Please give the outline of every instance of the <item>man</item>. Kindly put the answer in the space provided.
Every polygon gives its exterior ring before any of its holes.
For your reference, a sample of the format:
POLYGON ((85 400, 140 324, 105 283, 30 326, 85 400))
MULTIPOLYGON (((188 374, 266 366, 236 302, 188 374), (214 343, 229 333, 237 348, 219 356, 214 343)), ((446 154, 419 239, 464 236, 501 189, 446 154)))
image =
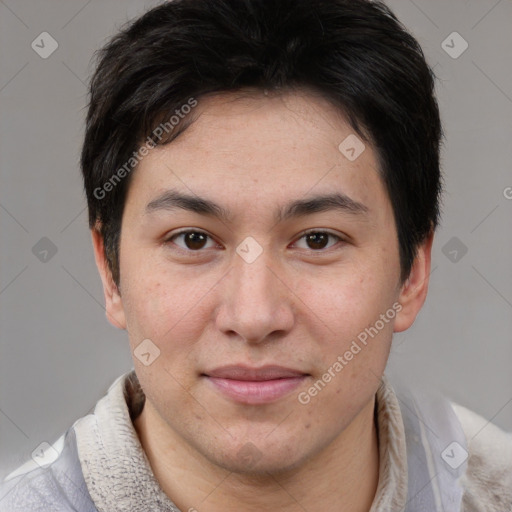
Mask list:
POLYGON ((116 381, 92 414, 78 420, 54 446, 42 468, 24 467, 9 476, 2 491, 1 511, 69 510, 88 511, 345 511, 347 512, 512 510, 512 437, 491 424, 475 433, 480 416, 462 407, 431 395, 410 394, 404 387, 391 385, 384 373, 394 332, 408 330, 424 302, 428 288, 431 246, 439 217, 441 128, 432 75, 418 44, 383 4, 366 0, 215 0, 178 0, 156 7, 121 31, 101 52, 93 80, 81 161, 95 256, 103 284, 108 320, 128 333, 135 369, 116 381))

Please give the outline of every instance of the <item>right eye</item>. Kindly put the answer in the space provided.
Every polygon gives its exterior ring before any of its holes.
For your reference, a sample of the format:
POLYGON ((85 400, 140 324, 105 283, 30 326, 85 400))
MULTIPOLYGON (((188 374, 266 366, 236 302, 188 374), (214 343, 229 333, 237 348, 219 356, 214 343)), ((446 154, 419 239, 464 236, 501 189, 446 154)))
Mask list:
POLYGON ((181 249, 188 252, 197 252, 205 248, 211 248, 207 246, 209 238, 215 248, 215 243, 207 233, 201 231, 188 229, 190 230, 184 230, 177 233, 171 234, 171 236, 167 237, 165 241, 166 244, 173 244, 177 246, 181 249), (176 243, 177 239, 181 241, 181 243, 176 243))

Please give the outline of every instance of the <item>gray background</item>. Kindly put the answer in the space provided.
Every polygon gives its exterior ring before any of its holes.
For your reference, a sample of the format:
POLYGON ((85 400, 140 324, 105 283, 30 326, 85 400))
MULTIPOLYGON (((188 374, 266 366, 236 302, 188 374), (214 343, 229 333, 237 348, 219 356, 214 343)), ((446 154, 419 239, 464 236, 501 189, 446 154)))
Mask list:
MULTIPOLYGON (((78 162, 86 103, 86 86, 92 55, 121 24, 160 2, 113 0, 66 1, 0 0, 0 173, 0 250, 0 478, 27 459, 42 441, 53 442, 76 419, 88 413, 115 378, 132 366, 126 334, 113 328, 105 319, 101 283, 94 264, 78 162), (43 60, 32 48, 30 43, 46 30, 60 45, 52 55, 43 60), (43 236, 50 239, 58 251, 42 262, 31 250, 43 236)), ((433 248, 433 269, 428 300, 412 329, 395 337, 388 372, 437 389, 504 428, 512 431, 512 198, 512 152, 512 0, 395 0, 387 2, 420 42, 439 79, 437 87, 446 136, 443 158, 446 191, 442 223, 433 248), (470 45, 457 59, 449 56, 441 43, 456 30, 470 45)), ((452 53, 461 49, 460 40, 448 38, 452 53)))

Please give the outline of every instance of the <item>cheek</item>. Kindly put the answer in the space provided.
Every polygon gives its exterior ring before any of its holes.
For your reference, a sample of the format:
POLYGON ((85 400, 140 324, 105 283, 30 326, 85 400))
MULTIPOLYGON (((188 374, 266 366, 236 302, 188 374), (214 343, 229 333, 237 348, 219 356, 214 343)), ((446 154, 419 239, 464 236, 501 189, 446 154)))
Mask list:
POLYGON ((158 270, 154 267, 141 271, 139 266, 137 277, 131 281, 126 291, 126 302, 125 307, 131 344, 136 345, 143 339, 150 338, 159 348, 162 355, 169 355, 176 357, 180 351, 186 354, 191 346, 199 337, 204 328, 208 318, 208 292, 214 285, 211 279, 206 277, 202 279, 158 270))
POLYGON ((392 307, 395 295, 386 279, 380 279, 368 269, 360 272, 355 271, 346 272, 338 277, 334 276, 328 276, 324 279, 317 280, 312 284, 311 280, 303 281, 295 291, 310 312, 309 317, 316 318, 317 322, 327 331, 329 340, 342 342, 355 337, 368 326, 374 324, 382 314, 392 307))
POLYGON ((179 287, 186 284, 164 279, 162 275, 153 278, 148 271, 144 279, 140 278, 132 281, 128 291, 127 314, 129 329, 129 340, 138 377, 148 397, 155 404, 161 404, 164 409, 160 412, 165 414, 165 408, 175 408, 190 407, 192 398, 186 391, 193 383, 196 371, 192 350, 205 327, 207 301, 200 301, 205 294, 202 288, 188 286, 186 293, 179 287), (148 365, 137 357, 139 343, 147 338, 158 347, 158 356, 148 365))
POLYGON ((387 283, 371 277, 370 273, 353 273, 345 278, 334 280, 327 286, 304 286, 300 293, 307 298, 307 305, 314 314, 308 314, 312 321, 321 327, 321 333, 316 332, 314 349, 317 360, 315 380, 316 386, 307 389, 305 400, 311 399, 313 409, 322 403, 331 416, 338 418, 342 409, 346 415, 346 409, 365 402, 378 386, 389 355, 393 330, 393 321, 397 311, 393 308, 394 298, 387 283), (389 313, 383 322, 380 317, 389 313), (333 408, 329 404, 338 404, 333 408))

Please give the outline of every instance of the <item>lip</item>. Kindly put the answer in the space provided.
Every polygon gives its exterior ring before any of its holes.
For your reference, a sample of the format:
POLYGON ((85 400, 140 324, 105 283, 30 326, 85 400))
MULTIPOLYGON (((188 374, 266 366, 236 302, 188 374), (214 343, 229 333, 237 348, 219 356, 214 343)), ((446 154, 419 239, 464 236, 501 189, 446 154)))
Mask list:
POLYGON ((201 375, 224 395, 237 402, 247 404, 262 404, 274 402, 288 394, 299 386, 309 375, 301 371, 274 365, 255 368, 239 365, 237 366, 226 366, 205 372, 201 375))

